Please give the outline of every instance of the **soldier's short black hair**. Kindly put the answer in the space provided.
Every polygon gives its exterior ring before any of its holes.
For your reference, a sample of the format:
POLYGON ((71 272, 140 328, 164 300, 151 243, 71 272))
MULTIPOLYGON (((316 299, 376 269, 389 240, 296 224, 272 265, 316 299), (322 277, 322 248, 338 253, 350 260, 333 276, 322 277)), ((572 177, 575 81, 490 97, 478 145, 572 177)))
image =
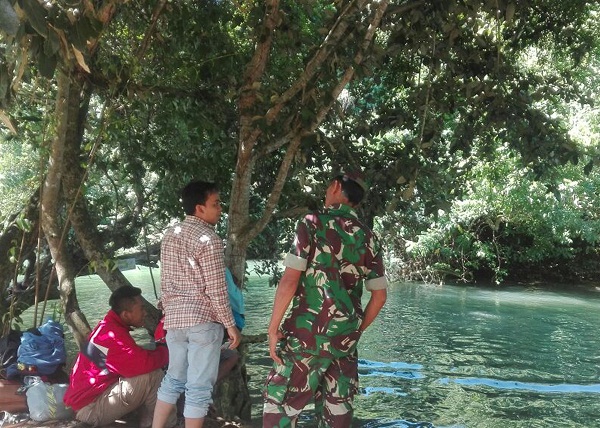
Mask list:
POLYGON ((358 205, 363 199, 365 195, 365 189, 362 185, 346 174, 335 176, 334 180, 341 183, 342 191, 347 198, 350 203, 354 206, 358 205))

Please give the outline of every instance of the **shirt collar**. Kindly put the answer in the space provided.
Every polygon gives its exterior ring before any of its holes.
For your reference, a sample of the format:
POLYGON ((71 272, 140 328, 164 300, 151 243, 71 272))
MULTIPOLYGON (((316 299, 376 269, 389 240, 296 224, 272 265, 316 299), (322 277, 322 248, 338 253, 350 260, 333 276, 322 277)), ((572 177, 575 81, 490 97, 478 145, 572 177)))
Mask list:
POLYGON ((348 216, 358 218, 356 211, 350 206, 345 204, 332 204, 332 205, 325 207, 325 212, 334 215, 348 216))

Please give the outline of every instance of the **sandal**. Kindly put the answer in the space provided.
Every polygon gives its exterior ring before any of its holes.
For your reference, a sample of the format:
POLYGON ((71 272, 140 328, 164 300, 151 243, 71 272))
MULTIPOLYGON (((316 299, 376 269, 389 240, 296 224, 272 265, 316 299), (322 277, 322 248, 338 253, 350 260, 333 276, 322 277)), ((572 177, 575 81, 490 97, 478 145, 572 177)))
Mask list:
POLYGON ((30 419, 28 413, 22 413, 12 414, 6 411, 0 411, 0 428, 16 427, 25 424, 30 419))

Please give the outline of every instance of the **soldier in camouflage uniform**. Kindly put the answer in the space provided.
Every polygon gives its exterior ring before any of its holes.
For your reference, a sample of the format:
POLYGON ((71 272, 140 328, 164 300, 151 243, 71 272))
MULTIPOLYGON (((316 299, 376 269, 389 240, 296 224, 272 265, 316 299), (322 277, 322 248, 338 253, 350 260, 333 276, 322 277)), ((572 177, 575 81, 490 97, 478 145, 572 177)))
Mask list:
POLYGON ((358 174, 345 174, 335 178, 327 188, 324 211, 311 213, 298 223, 293 247, 284 262, 286 268, 276 292, 268 333, 270 352, 274 365, 267 378, 264 395, 263 428, 294 427, 301 410, 314 398, 319 427, 347 428, 351 426, 353 411, 353 399, 358 387, 357 343, 362 333, 373 321, 384 304, 387 296, 387 282, 384 275, 381 248, 376 237, 368 227, 358 220, 354 207, 361 201, 367 187, 358 174), (361 305, 363 285, 372 294, 364 311, 361 305), (293 303, 290 313, 280 329, 280 324, 292 299, 293 303))

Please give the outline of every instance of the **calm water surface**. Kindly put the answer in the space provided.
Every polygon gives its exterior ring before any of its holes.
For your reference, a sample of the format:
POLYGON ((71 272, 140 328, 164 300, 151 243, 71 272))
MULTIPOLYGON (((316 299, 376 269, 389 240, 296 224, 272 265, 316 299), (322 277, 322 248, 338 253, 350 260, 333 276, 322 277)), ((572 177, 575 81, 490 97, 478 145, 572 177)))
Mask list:
MULTIPOLYGON (((388 301, 380 316, 364 335, 359 346, 360 370, 360 394, 356 400, 355 427, 467 427, 471 428, 530 427, 600 427, 600 355, 600 292, 561 291, 519 287, 481 288, 458 286, 431 286, 423 284, 394 284, 390 289, 388 301)), ((275 289, 269 287, 265 277, 251 276, 246 294, 247 320, 246 334, 265 333, 275 289)), ((95 277, 78 278, 78 297, 91 325, 95 325, 107 309, 108 289, 95 277)), ((260 389, 270 365, 266 344, 252 344, 247 367, 253 400, 253 423, 260 424, 260 389)), ((152 283, 147 269, 124 272, 135 285, 142 287, 147 300, 155 301, 152 283)), ((315 427, 309 408, 304 412, 299 426, 315 427)), ((158 271, 153 269, 154 277, 158 281, 158 271)))
MULTIPOLYGON (((599 376, 600 322, 600 292, 556 291, 525 287, 479 288, 460 286, 431 286, 423 284, 394 284, 390 290, 388 300, 380 316, 364 335, 359 346, 360 370, 360 395, 356 401, 356 427, 600 427, 600 380, 599 376)), ((247 294, 249 327, 247 332, 262 332, 270 314, 273 290, 261 281, 253 278, 247 294)), ((256 352, 249 362, 257 367, 269 361, 256 352)), ((305 426, 314 426, 309 412, 305 412, 305 426)), ((254 367, 262 382, 264 373, 254 367)))

